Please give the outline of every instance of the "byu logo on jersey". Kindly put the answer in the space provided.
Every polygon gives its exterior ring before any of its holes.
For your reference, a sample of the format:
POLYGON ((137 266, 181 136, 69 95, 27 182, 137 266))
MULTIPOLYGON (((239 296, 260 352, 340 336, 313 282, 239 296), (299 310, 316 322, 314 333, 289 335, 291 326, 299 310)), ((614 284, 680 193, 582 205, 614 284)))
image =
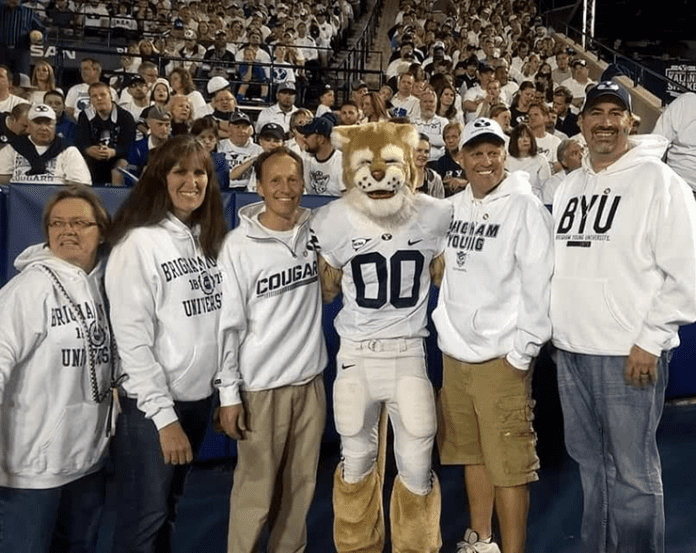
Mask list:
POLYGON ((273 78, 274 82, 281 83, 286 81, 288 77, 288 73, 286 69, 281 67, 273 67, 273 78))
POLYGON ((82 111, 86 110, 89 106, 90 105, 90 101, 89 97, 85 98, 82 98, 78 99, 76 103, 77 109, 78 111, 82 111))

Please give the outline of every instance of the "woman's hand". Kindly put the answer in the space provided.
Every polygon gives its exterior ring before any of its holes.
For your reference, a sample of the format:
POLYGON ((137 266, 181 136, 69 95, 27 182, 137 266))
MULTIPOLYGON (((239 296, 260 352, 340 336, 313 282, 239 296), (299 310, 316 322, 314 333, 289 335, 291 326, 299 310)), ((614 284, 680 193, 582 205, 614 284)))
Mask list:
POLYGON ((191 463, 193 460, 193 452, 189 441, 179 422, 175 421, 159 430, 160 443, 165 464, 180 465, 191 463))

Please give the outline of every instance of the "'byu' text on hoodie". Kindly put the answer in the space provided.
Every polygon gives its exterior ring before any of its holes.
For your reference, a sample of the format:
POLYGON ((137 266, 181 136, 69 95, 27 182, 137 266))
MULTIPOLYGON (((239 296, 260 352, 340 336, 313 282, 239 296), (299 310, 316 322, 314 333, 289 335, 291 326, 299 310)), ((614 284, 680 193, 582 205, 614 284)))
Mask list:
POLYGON ((551 315, 553 326, 553 342, 557 347, 570 352, 597 355, 628 355, 634 343, 655 356, 679 345, 678 326, 696 320, 696 205, 690 189, 676 173, 660 160, 667 146, 667 140, 654 134, 629 138, 630 149, 615 162, 599 172, 594 171, 587 155, 583 159, 582 168, 569 174, 557 191, 554 202, 556 268, 552 282, 551 315))

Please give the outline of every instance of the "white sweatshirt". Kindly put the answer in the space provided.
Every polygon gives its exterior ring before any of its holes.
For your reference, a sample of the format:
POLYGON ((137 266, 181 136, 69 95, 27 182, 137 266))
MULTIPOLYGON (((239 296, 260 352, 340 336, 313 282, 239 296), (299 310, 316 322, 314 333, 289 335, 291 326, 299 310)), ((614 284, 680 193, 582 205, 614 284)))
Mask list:
POLYGON ((99 392, 108 389, 110 378, 111 341, 99 282, 102 274, 100 263, 88 275, 80 268, 56 257, 44 244, 28 247, 16 260, 14 265, 20 272, 0 290, 0 379, 0 486, 15 488, 47 489, 61 486, 101 469, 107 446, 106 430, 109 401, 96 404, 92 398, 89 369, 82 326, 70 304, 41 265, 51 268, 64 288, 83 314, 95 347, 95 363, 99 392))
POLYGON ((514 367, 525 371, 540 348, 551 337, 551 325, 548 312, 551 275, 553 271, 552 221, 549 212, 532 193, 528 175, 522 171, 508 175, 496 189, 480 200, 474 198, 470 187, 448 199, 454 204, 454 219, 446 239, 446 266, 437 306, 432 317, 438 332, 438 346, 447 355, 468 363, 478 363, 505 356, 514 367))
POLYGON ((556 192, 553 208, 555 222, 556 266, 552 284, 551 313, 555 346, 568 351, 600 355, 627 355, 634 344, 655 355, 679 345, 677 326, 696 321, 696 207, 692 193, 683 180, 660 159, 667 145, 665 138, 653 135, 631 136, 629 151, 604 170, 595 173, 586 155, 581 168, 569 174, 556 192))
MULTIPOLYGON (((46 172, 36 175, 28 174, 32 168, 29 160, 17 152, 9 143, 8 145, 0 150, 0 175, 10 175, 10 182, 14 184, 25 184, 58 185, 77 183, 91 186, 92 182, 90 172, 84 158, 77 148, 73 146, 69 146, 46 163, 46 172)), ((48 150, 48 146, 36 146, 37 153, 41 155, 48 150)))
POLYGON ((534 195, 541 200, 542 198, 542 184, 551 177, 551 171, 548 160, 544 156, 537 154, 538 155, 519 158, 509 155, 506 157, 506 167, 510 173, 518 171, 524 171, 529 174, 531 187, 534 195))
MULTIPOLYGON (((263 151, 261 146, 250 140, 243 146, 237 146, 229 139, 225 139, 219 142, 217 151, 225 155, 231 170, 253 157, 257 156, 263 151)), ((253 166, 245 172, 241 179, 230 180, 230 188, 238 191, 242 191, 249 188, 253 171, 253 166)))
POLYGON ((666 108, 656 123, 653 133, 667 138, 670 143, 667 153, 666 163, 676 171, 696 193, 696 92, 687 92, 682 94, 666 108))
POLYGON ((222 302, 221 282, 222 274, 215 260, 206 258, 199 245, 197 228, 192 229, 170 214, 156 225, 132 229, 113 249, 106 266, 106 289, 110 302, 110 312, 123 370, 129 377, 121 386, 130 397, 137 397, 138 408, 160 429, 177 420, 173 405, 174 400, 191 401, 203 399, 213 394, 213 377, 217 371, 217 331, 218 315, 222 302))
POLYGON ((220 371, 216 379, 220 392, 221 406, 241 404, 240 390, 253 391, 265 390, 306 383, 323 371, 327 362, 327 356, 321 322, 322 314, 321 292, 318 277, 315 243, 308 226, 309 210, 303 209, 300 220, 293 230, 286 233, 276 233, 268 230, 258 221, 258 215, 265 210, 264 203, 254 203, 239 210, 240 225, 226 236, 220 256, 220 263, 224 273, 223 287, 224 299, 220 319, 220 371))

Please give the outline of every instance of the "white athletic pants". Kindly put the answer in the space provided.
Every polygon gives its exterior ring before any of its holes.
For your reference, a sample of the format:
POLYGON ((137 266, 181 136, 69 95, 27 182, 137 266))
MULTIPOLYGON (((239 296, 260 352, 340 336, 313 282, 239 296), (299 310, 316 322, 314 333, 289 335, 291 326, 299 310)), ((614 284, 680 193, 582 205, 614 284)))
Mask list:
POLYGON ((426 371, 423 340, 419 338, 371 340, 357 342, 341 339, 341 347, 337 357, 337 375, 334 385, 334 417, 337 430, 341 436, 344 478, 347 483, 359 482, 368 474, 377 458, 378 450, 378 427, 381 404, 385 405, 393 428, 395 457, 399 474, 404 484, 411 492, 421 495, 427 494, 431 488, 430 478, 432 449, 437 426, 433 390, 426 371))

